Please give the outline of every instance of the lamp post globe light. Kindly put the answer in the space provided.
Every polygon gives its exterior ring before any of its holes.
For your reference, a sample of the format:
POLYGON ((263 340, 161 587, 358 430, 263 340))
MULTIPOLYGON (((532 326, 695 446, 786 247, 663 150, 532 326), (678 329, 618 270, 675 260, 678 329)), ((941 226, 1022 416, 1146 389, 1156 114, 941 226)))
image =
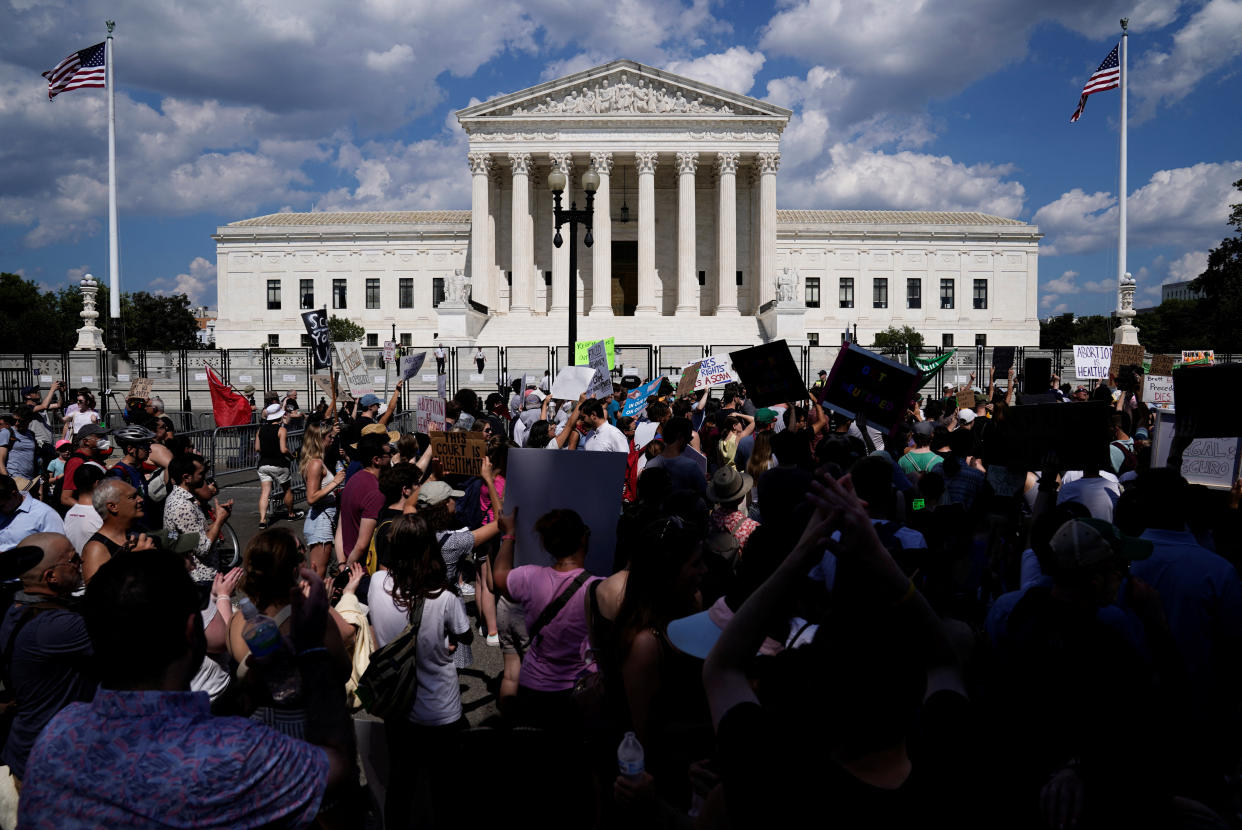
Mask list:
POLYGON ((568 182, 566 173, 554 168, 548 177, 548 185, 554 196, 554 246, 560 248, 563 242, 561 228, 564 223, 569 223, 569 258, 568 327, 568 365, 573 365, 577 335, 577 254, 576 249, 577 229, 580 222, 585 228, 584 244, 589 248, 593 245, 592 228, 594 197, 599 185, 599 175, 592 166, 582 175, 581 183, 586 196, 586 209, 578 210, 574 201, 568 209, 562 208, 562 195, 568 182))

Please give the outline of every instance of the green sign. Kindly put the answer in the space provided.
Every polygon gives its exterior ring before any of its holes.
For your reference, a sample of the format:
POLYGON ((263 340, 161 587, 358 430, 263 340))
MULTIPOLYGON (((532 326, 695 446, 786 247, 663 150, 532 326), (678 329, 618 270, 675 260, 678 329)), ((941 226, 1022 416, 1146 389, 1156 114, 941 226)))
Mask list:
MULTIPOLYGON (((590 347, 596 343, 601 342, 600 340, 592 340, 588 341, 577 341, 575 344, 575 352, 574 365, 589 365, 588 351, 590 347)), ((605 343, 608 367, 609 371, 615 370, 615 338, 610 337, 603 341, 605 343)))

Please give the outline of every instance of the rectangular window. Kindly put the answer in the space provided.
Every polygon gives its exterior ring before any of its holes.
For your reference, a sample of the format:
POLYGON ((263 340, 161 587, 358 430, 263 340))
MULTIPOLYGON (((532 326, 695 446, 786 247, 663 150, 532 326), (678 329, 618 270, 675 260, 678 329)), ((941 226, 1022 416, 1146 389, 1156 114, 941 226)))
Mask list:
POLYGON ((304 310, 314 309, 314 279, 299 279, 300 308, 304 310))
POLYGON ((343 278, 336 278, 332 280, 333 302, 333 309, 343 309, 347 308, 347 280, 343 278))
POLYGON ((281 283, 279 279, 274 280, 267 280, 267 308, 270 310, 277 310, 281 308, 281 300, 280 293, 281 283))
POLYGON ((543 272, 544 283, 546 287, 550 289, 552 284, 552 271, 548 270, 543 272))
POLYGON ((507 284, 511 289, 512 286, 512 271, 506 271, 505 276, 507 284))
POLYGON ((304 348, 308 348, 313 346, 313 342, 312 342, 309 334, 301 334, 300 337, 300 346, 304 348))
POLYGON ((437 277, 432 279, 432 289, 433 293, 432 302, 433 307, 437 307, 444 301, 444 278, 437 277))
POLYGON ((820 308, 820 279, 816 277, 807 277, 805 280, 805 305, 809 308, 820 308))
POLYGON ((988 288, 986 279, 973 279, 973 305, 974 309, 987 309, 988 305, 988 288))
POLYGON ((910 309, 921 309, 921 279, 917 278, 907 278, 907 307, 910 309))
POLYGON ((744 285, 744 271, 737 271, 735 277, 736 285, 740 287, 744 285))
POLYGON ((705 286, 706 282, 706 270, 700 270, 697 272, 698 286, 705 286))
POLYGON ((854 278, 839 278, 839 304, 840 308, 854 308, 854 278))
POLYGON ((400 334, 400 339, 399 343, 402 348, 410 348, 412 345, 412 340, 411 333, 405 332, 400 334))
POLYGON ((884 309, 888 307, 888 278, 873 278, 873 308, 884 309))
POLYGON ((942 347, 953 347, 954 343, 954 337, 952 333, 942 334, 942 347))
POLYGON ((987 347, 987 334, 975 334, 975 347, 987 347))
POLYGON ((367 278, 365 285, 366 293, 365 300, 367 309, 376 309, 380 308, 380 278, 367 278))
POLYGON ((807 332, 808 344, 812 346, 819 346, 819 334, 816 332, 807 332))
POLYGON ((279 334, 267 334, 267 345, 274 348, 279 347, 279 334))
POLYGON ((378 333, 367 333, 366 336, 366 346, 374 348, 379 346, 378 337, 378 333))
POLYGON ((414 297, 413 278, 403 277, 399 279, 399 308, 408 309, 414 307, 414 297))
POLYGON ((940 307, 943 309, 953 309, 955 306, 955 282, 952 278, 940 279, 940 307))

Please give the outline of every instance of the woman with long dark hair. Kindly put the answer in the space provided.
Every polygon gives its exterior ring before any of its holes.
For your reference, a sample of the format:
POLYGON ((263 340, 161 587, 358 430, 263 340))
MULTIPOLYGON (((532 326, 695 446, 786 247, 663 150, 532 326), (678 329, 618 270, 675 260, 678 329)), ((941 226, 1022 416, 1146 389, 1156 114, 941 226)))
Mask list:
POLYGON ((397 638, 410 622, 416 608, 420 616, 415 655, 417 686, 410 712, 393 715, 385 720, 390 762, 388 797, 384 808, 387 826, 441 826, 447 823, 453 806, 455 770, 447 763, 457 733, 469 726, 463 714, 453 655, 459 644, 468 644, 474 636, 462 602, 449 588, 448 573, 432 530, 419 514, 404 514, 388 526, 388 555, 369 585, 368 604, 377 647, 382 647, 397 638))

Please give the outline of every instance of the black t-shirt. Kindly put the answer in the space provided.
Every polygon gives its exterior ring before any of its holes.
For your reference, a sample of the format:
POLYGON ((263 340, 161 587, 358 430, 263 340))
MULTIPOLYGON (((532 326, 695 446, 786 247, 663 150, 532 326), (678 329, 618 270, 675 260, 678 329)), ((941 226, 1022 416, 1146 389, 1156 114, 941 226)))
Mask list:
POLYGON ((362 428, 376 422, 368 416, 360 415, 351 422, 341 433, 340 441, 350 459, 357 461, 357 450, 352 446, 360 442, 362 428))

